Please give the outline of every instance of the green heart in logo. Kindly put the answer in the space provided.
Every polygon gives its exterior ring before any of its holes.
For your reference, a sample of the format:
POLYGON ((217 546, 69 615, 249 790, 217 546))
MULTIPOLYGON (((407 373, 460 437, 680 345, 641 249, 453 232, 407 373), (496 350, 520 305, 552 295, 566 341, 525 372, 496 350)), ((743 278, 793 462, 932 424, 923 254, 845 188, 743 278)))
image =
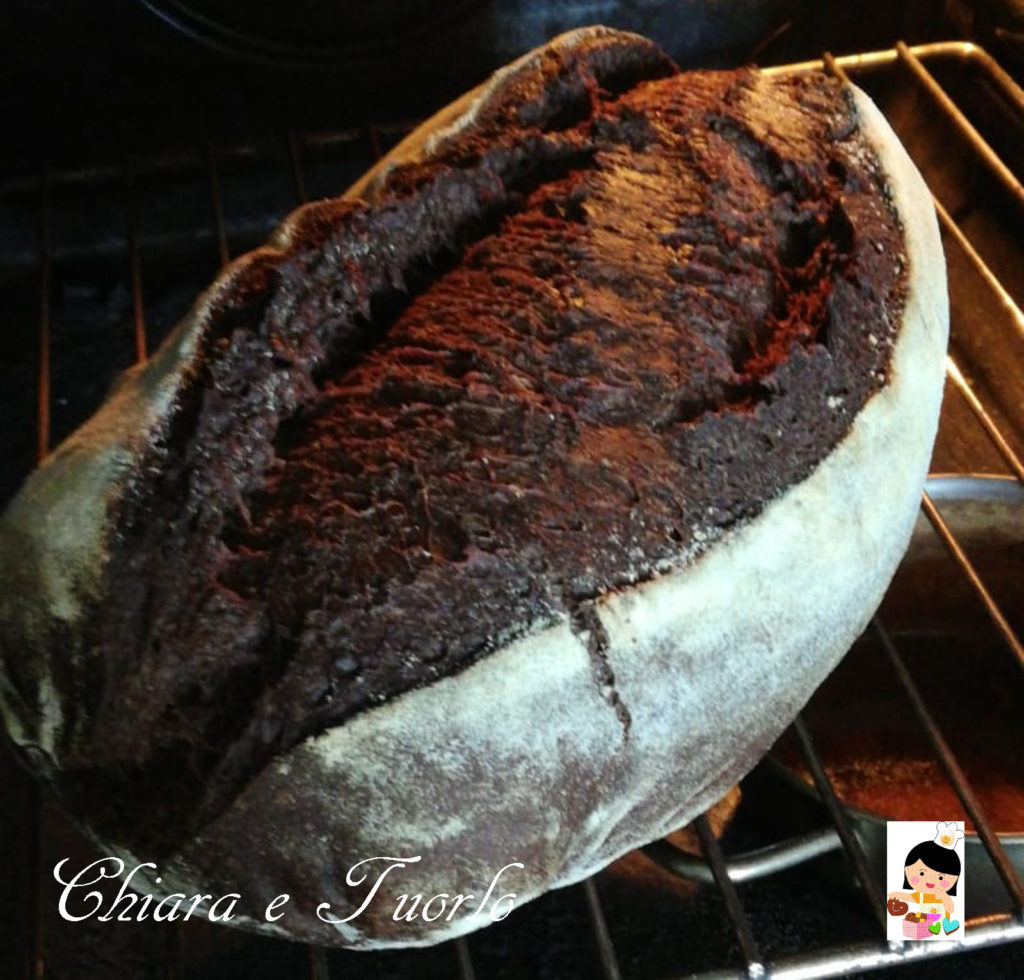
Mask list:
POLYGON ((929 924, 928 927, 929 932, 936 935, 940 932, 941 926, 940 921, 936 921, 929 924))

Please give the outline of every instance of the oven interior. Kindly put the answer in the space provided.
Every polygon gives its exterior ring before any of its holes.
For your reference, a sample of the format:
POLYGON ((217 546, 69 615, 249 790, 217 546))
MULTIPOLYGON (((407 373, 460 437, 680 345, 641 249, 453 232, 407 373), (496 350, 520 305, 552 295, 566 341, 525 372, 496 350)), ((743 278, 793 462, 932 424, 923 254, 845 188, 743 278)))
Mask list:
MULTIPOLYGON (((364 954, 320 950, 204 924, 66 923, 57 914, 56 861, 94 854, 51 799, 20 770, 6 744, 0 755, 0 975, 33 977, 258 977, 661 978, 685 976, 835 976, 895 969, 911 977, 1017 976, 1024 957, 1024 818, 1024 769, 1018 749, 1024 692, 1024 548, 1024 111, 1024 4, 1013 0, 838 4, 798 0, 550 3, 543 0, 338 5, 294 0, 286 24, 277 9, 230 0, 198 5, 168 0, 98 0, 86 6, 16 0, 9 15, 0 103, 7 123, 0 133, 0 426, 0 502, 6 502, 38 460, 92 413, 117 373, 153 351, 224 262, 258 244, 300 202, 339 193, 423 117, 512 57, 565 29, 595 21, 641 31, 658 40, 682 67, 757 63, 778 71, 824 68, 846 74, 874 96, 922 170, 938 202, 950 277, 952 336, 940 433, 914 545, 879 614, 844 663, 786 736, 790 748, 762 765, 711 812, 671 840, 627 856, 584 884, 549 894, 467 939, 420 951, 364 954), (967 818, 977 830, 977 863, 986 867, 961 944, 885 944, 876 827, 839 802, 849 773, 830 756, 853 729, 885 728, 898 715, 902 752, 947 795, 949 820, 967 818)), ((858 798, 908 791, 876 774, 858 798)))

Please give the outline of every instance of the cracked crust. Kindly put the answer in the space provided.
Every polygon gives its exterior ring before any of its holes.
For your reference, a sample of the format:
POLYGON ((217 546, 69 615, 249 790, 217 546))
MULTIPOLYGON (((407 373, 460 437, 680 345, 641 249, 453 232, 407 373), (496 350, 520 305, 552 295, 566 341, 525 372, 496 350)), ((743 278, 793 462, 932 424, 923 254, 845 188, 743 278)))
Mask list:
MULTIPOLYGON (((287 921, 291 935, 310 941, 367 948, 435 943, 478 927, 487 919, 397 923, 391 917, 398 894, 482 892, 498 869, 516 860, 526 866, 504 878, 522 903, 548 889, 580 880, 626 851, 675 828, 715 800, 758 759, 848 647, 876 606, 908 540, 936 426, 947 328, 944 268, 931 197, 875 106, 854 91, 865 130, 879 152, 907 232, 910 290, 888 382, 867 404, 840 445, 814 472, 746 524, 735 527, 689 567, 598 600, 587 630, 564 621, 509 644, 461 673, 407 693, 295 747, 269 764, 223 814, 161 867, 165 890, 240 891, 255 909, 285 890, 294 895, 287 921), (422 862, 401 870, 364 915, 344 927, 328 926, 313 915, 321 900, 345 909, 360 896, 345 884, 346 870, 365 857, 422 854, 422 862), (598 632, 615 688, 610 699, 585 641, 598 632)), ((66 635, 72 657, 82 602, 98 596, 106 552, 108 502, 126 490, 135 460, 165 422, 189 371, 210 311, 254 261, 248 256, 230 269, 152 362, 123 378, 112 401, 49 459, 4 517, 3 545, 36 557, 34 562, 5 563, 0 613, 11 623, 14 604, 40 585, 44 590, 23 616, 42 647, 66 635)), ((397 148, 390 163, 436 153, 447 135, 472 125, 545 55, 535 52, 443 112, 397 148)), ((43 769, 61 726, 55 697, 31 712, 0 670, 0 695, 11 736, 42 750, 43 769), (41 715, 30 736, 21 720, 41 715)), ((316 222, 319 205, 291 218, 273 244, 282 249, 316 222)), ((349 191, 371 200, 387 162, 349 191)), ((563 49, 613 35, 598 29, 558 39, 563 49)))

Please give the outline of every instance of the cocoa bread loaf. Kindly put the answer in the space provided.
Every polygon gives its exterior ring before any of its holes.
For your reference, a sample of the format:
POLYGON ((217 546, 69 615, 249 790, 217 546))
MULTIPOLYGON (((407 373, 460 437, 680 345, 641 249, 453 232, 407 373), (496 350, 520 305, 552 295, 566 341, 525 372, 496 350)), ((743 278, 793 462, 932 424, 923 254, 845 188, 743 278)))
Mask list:
POLYGON ((944 263, 930 194, 884 120, 863 94, 821 74, 769 78, 753 70, 681 74, 651 42, 597 27, 564 36, 515 63, 426 123, 344 196, 299 209, 269 243, 230 265, 152 359, 121 377, 104 406, 32 475, 0 523, 0 700, 10 739, 93 837, 128 862, 153 861, 153 893, 242 894, 250 926, 318 943, 366 948, 436 942, 490 922, 474 910, 497 871, 517 903, 587 876, 626 851, 682 825, 743 775, 786 726, 872 615, 908 541, 937 423, 947 329, 944 263), (393 916, 400 894, 477 896, 436 921, 393 916), (366 905, 375 876, 352 867, 377 856, 420 857, 385 877, 366 905), (258 914, 281 893, 292 899, 276 924, 258 914))

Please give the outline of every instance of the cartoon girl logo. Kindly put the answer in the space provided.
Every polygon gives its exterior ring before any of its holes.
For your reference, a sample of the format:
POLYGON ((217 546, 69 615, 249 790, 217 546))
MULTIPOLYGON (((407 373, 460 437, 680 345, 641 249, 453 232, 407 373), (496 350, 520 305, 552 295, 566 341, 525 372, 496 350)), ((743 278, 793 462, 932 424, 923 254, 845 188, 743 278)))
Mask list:
POLYGON ((936 824, 935 838, 918 843, 907 852, 903 865, 904 870, 903 887, 909 891, 893 891, 888 894, 887 909, 892 916, 907 913, 903 924, 903 936, 910 939, 924 939, 950 935, 960 929, 960 922, 954 917, 954 899, 962 871, 961 860, 955 849, 964 832, 953 822, 940 822, 936 824), (908 911, 911 904, 916 905, 916 911, 908 911))

